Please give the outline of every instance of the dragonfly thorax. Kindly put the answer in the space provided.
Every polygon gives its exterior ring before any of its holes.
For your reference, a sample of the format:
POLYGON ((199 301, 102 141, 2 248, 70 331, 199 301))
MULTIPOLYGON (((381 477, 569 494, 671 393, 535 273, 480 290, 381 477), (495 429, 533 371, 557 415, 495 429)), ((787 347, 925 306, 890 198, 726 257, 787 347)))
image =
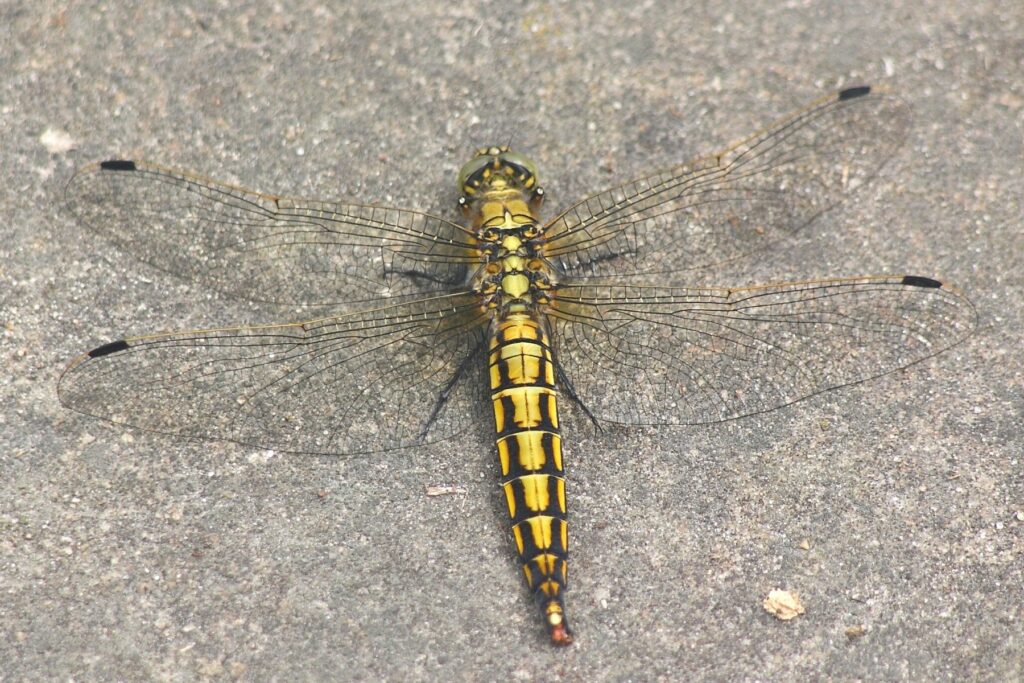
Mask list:
POLYGON ((498 311, 501 318, 508 313, 521 312, 548 302, 550 298, 547 292, 553 285, 553 269, 543 256, 543 230, 540 226, 538 212, 542 193, 536 182, 537 175, 534 164, 521 155, 510 152, 507 147, 480 148, 475 156, 459 173, 460 203, 475 234, 482 264, 474 278, 473 287, 479 293, 486 308, 498 311))
POLYGON ((474 287, 481 295, 486 307, 501 313, 522 312, 534 306, 548 303, 550 299, 549 291, 554 283, 552 266, 543 258, 542 251, 543 242, 537 239, 541 231, 535 223, 516 225, 503 223, 502 225, 482 228, 478 234, 481 241, 481 255, 484 262, 478 273, 474 287))

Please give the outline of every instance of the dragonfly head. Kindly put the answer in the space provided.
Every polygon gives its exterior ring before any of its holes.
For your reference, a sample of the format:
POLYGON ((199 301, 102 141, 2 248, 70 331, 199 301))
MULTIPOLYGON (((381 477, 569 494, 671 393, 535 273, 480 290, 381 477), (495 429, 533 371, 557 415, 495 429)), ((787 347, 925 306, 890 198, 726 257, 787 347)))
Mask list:
POLYGON ((474 157, 461 168, 458 178, 460 196, 459 203, 466 210, 474 200, 492 192, 517 191, 523 193, 530 202, 539 202, 543 195, 543 190, 537 185, 537 173, 535 164, 525 156, 511 151, 508 146, 492 146, 478 149, 474 157))

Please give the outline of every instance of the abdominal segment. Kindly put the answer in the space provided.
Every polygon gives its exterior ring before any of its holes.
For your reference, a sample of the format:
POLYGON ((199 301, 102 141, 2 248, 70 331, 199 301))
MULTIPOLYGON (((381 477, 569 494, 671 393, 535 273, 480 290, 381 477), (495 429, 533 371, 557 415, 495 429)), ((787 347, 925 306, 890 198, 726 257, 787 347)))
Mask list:
POLYGON ((558 422, 553 362, 549 340, 542 324, 527 314, 511 314, 496 324, 490 343, 489 368, 503 488, 512 525, 512 532, 527 583, 541 609, 553 639, 558 644, 568 644, 572 640, 565 617, 563 598, 567 573, 567 535, 565 482, 558 422))

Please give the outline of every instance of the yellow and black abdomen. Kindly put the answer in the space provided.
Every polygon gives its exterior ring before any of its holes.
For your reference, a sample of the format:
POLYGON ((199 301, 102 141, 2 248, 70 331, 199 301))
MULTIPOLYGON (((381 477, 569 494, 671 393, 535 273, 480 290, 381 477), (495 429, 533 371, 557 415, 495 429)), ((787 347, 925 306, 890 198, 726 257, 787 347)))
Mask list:
POLYGON ((572 639, 565 617, 562 595, 566 586, 568 537, 567 533, 565 483, 557 414, 554 367, 549 339, 541 323, 524 313, 514 313, 497 322, 490 341, 489 369, 503 487, 512 524, 512 531, 527 582, 544 615, 554 643, 567 645, 572 639))

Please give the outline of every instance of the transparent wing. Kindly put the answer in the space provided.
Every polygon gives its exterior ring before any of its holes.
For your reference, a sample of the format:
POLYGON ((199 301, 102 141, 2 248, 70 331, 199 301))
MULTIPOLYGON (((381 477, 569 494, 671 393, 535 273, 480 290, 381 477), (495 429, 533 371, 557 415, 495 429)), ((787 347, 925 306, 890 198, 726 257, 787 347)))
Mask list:
POLYGON ((577 395, 594 415, 610 422, 634 424, 693 424, 710 423, 771 410, 827 390, 873 378, 929 357, 962 340, 975 327, 975 309, 965 297, 934 280, 913 276, 887 276, 786 283, 733 289, 576 285, 560 286, 549 314, 556 332, 557 356, 577 395))
POLYGON ((471 235, 459 225, 437 217, 408 210, 352 204, 311 201, 266 195, 143 162, 109 161, 85 167, 70 180, 66 193, 68 208, 85 226, 153 267, 203 283, 237 298, 286 304, 345 305, 356 299, 423 292, 463 283, 467 265, 478 260, 471 235))
POLYGON ((546 254, 571 275, 627 275, 664 270, 676 271, 726 262, 750 253, 799 230, 875 174, 901 144, 911 119, 909 109, 900 99, 862 87, 846 89, 815 102, 727 150, 599 193, 572 207, 548 224, 546 254))
POLYGON ((100 347, 75 360, 64 373, 58 387, 61 402, 69 408, 119 424, 177 436, 228 440, 282 451, 333 454, 348 454, 401 448, 453 436, 473 422, 485 402, 481 389, 485 358, 482 345, 484 317, 475 294, 457 293, 296 324, 171 333, 117 341, 100 347))

